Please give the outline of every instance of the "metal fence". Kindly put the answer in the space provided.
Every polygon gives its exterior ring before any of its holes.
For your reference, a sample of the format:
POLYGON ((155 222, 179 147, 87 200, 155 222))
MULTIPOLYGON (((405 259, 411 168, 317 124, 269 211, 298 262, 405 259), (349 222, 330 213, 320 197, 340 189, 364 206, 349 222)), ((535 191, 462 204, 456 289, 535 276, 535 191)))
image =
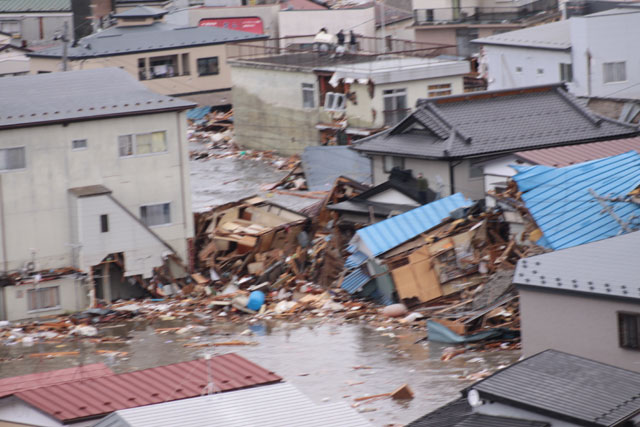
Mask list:
POLYGON ((498 23, 506 21, 513 22, 521 21, 543 12, 556 11, 558 6, 557 0, 539 0, 520 6, 488 7, 458 7, 426 9, 414 9, 414 20, 416 25, 423 25, 447 23, 498 23))

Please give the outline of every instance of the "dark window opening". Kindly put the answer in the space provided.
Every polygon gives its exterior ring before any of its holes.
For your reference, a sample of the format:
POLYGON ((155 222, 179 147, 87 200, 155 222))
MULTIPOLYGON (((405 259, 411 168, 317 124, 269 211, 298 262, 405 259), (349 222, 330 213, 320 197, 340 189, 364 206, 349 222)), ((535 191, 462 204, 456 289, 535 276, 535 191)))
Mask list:
POLYGON ((620 347, 629 349, 640 350, 640 314, 636 313, 630 313, 618 312, 619 334, 619 343, 620 347))
POLYGON ((219 74, 218 57, 211 57, 209 58, 201 58, 197 59, 197 64, 198 72, 198 76, 215 75, 219 74))
POLYGON ((100 216, 101 230, 102 233, 105 233, 109 231, 109 227, 108 216, 107 214, 104 214, 100 216))

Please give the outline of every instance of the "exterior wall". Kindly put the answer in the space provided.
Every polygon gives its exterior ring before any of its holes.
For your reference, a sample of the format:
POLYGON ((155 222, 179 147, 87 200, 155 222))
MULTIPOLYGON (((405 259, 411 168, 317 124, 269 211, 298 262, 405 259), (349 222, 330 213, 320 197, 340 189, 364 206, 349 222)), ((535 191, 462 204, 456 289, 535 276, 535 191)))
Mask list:
POLYGON ((36 42, 44 41, 51 42, 56 34, 62 32, 65 21, 68 23, 69 32, 72 37, 73 33, 73 17, 71 12, 67 13, 4 13, 0 14, 0 21, 20 21, 20 39, 25 40, 30 44, 36 42))
MULTIPOLYGON (((417 176, 418 173, 422 173, 429 183, 429 188, 436 192, 440 190, 440 181, 442 184, 442 189, 441 196, 446 196, 450 195, 449 169, 448 162, 444 161, 418 159, 410 158, 405 158, 404 168, 412 170, 413 175, 417 176)), ((383 156, 372 155, 373 182, 373 186, 378 185, 388 180, 389 176, 389 172, 384 171, 383 164, 383 156)))
POLYGON ((28 425, 35 425, 43 427, 52 427, 63 426, 63 424, 32 406, 12 396, 10 396, 0 400, 0 420, 9 422, 20 423, 28 425))
POLYGON ((390 37, 394 39, 415 41, 415 32, 413 27, 411 26, 413 22, 411 17, 410 19, 391 24, 385 25, 384 32, 381 27, 376 29, 375 36, 379 38, 390 37))
MULTIPOLYGON (((70 70, 76 70, 115 67, 122 68, 128 72, 137 79, 139 79, 138 64, 138 58, 148 58, 171 55, 179 55, 185 53, 189 54, 189 75, 182 75, 174 77, 162 78, 141 81, 147 88, 157 93, 168 95, 174 95, 189 94, 206 91, 223 90, 231 87, 231 71, 227 61, 225 44, 207 46, 137 53, 129 55, 122 55, 70 61, 70 70), (197 58, 218 57, 219 75, 198 76, 197 65, 197 58)), ((40 71, 47 71, 52 72, 61 71, 61 58, 51 58, 31 57, 31 73, 36 74, 40 71)), ((176 73, 182 74, 182 64, 179 60, 179 68, 176 73)))
POLYGON ((484 185, 484 176, 480 173, 477 177, 472 177, 470 173, 471 165, 476 162, 480 162, 482 160, 472 160, 454 161, 454 181, 453 185, 454 187, 453 192, 461 192, 468 198, 475 200, 479 200, 485 198, 484 185))
POLYGON ((368 201, 383 203, 397 204, 417 206, 419 205, 416 201, 409 197, 393 189, 389 189, 373 196, 368 198, 368 201))
POLYGON ((29 73, 30 65, 29 58, 22 51, 9 48, 0 52, 0 77, 15 75, 25 74, 29 73))
POLYGON ((3 288, 4 296, 6 303, 3 309, 2 318, 6 320, 16 320, 42 316, 57 315, 67 312, 77 311, 88 307, 88 288, 83 286, 82 279, 74 277, 76 275, 70 275, 54 280, 39 283, 37 286, 33 284, 26 284, 14 286, 8 286, 3 288), (35 288, 42 289, 52 287, 58 287, 60 306, 55 308, 30 311, 28 305, 28 291, 35 288))
POLYGON ((341 9, 325 10, 300 10, 280 11, 279 18, 279 31, 280 37, 310 35, 314 35, 323 27, 327 29, 329 33, 334 34, 338 33, 341 29, 346 31, 351 29, 357 34, 368 37, 375 37, 376 32, 375 27, 375 7, 369 7, 367 8, 341 9))
MULTIPOLYGON (((494 34, 500 31, 510 31, 522 28, 522 26, 514 24, 492 25, 475 26, 469 25, 450 25, 443 24, 439 25, 426 25, 415 27, 415 42, 447 44, 458 46, 456 30, 461 29, 466 29, 475 28, 478 32, 478 37, 486 37, 494 34)), ((453 55, 462 55, 457 48, 446 49, 443 53, 453 55)), ((472 44, 471 49, 475 49, 478 47, 472 44)), ((430 6, 424 8, 431 8, 430 6)))
POLYGON ((346 115, 351 126, 360 127, 369 127, 378 128, 384 126, 384 104, 383 91, 393 89, 406 89, 407 93, 407 107, 412 110, 416 106, 418 99, 428 97, 428 85, 447 84, 451 84, 452 94, 462 94, 464 91, 464 80, 462 75, 417 80, 375 85, 373 98, 370 97, 368 86, 355 83, 351 85, 350 91, 355 92, 356 96, 357 104, 347 99, 346 108, 346 115))
POLYGON ((193 236, 193 222, 191 207, 185 113, 159 113, 135 116, 13 129, 0 131, 0 148, 26 146, 26 169, 7 171, 0 174, 0 205, 3 209, 4 228, 0 233, 8 252, 2 254, 3 270, 16 270, 35 257, 37 270, 72 265, 70 210, 68 188, 102 184, 113 191, 112 195, 132 213, 139 215, 141 205, 171 202, 171 225, 154 227, 154 231, 177 251, 181 258, 187 260, 186 239, 193 236), (161 130, 167 131, 167 152, 135 157, 118 157, 118 136, 161 130), (71 151, 71 140, 88 139, 87 149, 71 151))
POLYGON ((316 75, 312 73, 284 71, 233 65, 234 126, 236 142, 242 146, 251 148, 274 149, 283 154, 288 155, 301 152, 306 146, 316 145, 319 139, 319 133, 315 127, 320 121, 320 111, 318 107, 319 95, 316 75), (303 109, 302 82, 315 85, 315 108, 303 109))
POLYGON ((634 371, 640 373, 640 352, 620 348, 618 340, 618 326, 617 311, 623 311, 640 313, 640 303, 577 295, 554 293, 520 288, 520 301, 522 325, 522 336, 524 356, 527 357, 549 348, 573 354, 634 371))
POLYGON ((558 51, 546 49, 517 48, 512 47, 485 45, 484 50, 488 66, 488 90, 495 90, 556 83, 561 82, 560 63, 571 63, 571 51, 558 51), (521 67, 521 72, 516 71, 516 67, 521 67), (542 74, 538 73, 539 69, 543 70, 542 74))
POLYGON ((570 19, 574 76, 573 92, 578 96, 599 97, 610 97, 632 99, 640 99, 640 64, 633 50, 629 50, 629 46, 636 45, 640 39, 640 13, 625 13, 601 16, 583 17, 574 17, 570 19), (626 60, 626 80, 621 82, 603 83, 603 64, 609 62, 617 62, 626 60))

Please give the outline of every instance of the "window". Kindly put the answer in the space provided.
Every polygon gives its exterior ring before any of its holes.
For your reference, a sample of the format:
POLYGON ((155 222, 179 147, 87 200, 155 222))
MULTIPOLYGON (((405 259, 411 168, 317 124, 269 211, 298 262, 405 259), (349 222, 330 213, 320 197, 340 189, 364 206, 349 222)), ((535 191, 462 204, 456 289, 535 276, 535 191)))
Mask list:
POLYGON ((426 9, 426 22, 433 22, 434 18, 434 9, 426 9))
POLYGON ((452 94, 451 84, 449 82, 448 84, 430 85, 428 87, 428 97, 436 97, 450 95, 452 94))
POLYGON ((211 75, 215 75, 219 74, 218 57, 211 57, 209 58, 201 58, 197 59, 198 76, 202 76, 211 75))
POLYGON ((393 126, 402 120, 409 113, 409 109, 407 107, 407 100, 406 89, 392 89, 383 91, 384 117, 384 125, 393 126))
POLYGON ((484 176, 483 167, 480 163, 476 162, 470 162, 469 165, 469 178, 479 178, 484 176))
POLYGON ((138 68, 139 80, 146 80, 148 75, 146 60, 146 58, 139 58, 138 61, 138 68))
POLYGON ((568 82, 572 82, 573 79, 572 64, 568 63, 561 63, 559 64, 560 70, 560 77, 561 81, 568 82))
POLYGON ((154 226, 167 224, 171 224, 170 209, 170 203, 163 203, 160 204, 141 206, 140 211, 141 220, 145 225, 150 226, 154 226))
POLYGON ((626 80, 626 62, 611 62, 609 63, 604 63, 603 66, 604 75, 603 78, 604 83, 618 82, 626 80))
POLYGON ((640 313, 630 313, 618 312, 619 334, 619 343, 620 347, 630 349, 640 350, 640 313))
POLYGON ((537 74, 540 75, 544 74, 544 69, 540 68, 539 67, 536 71, 537 74))
POLYGON ((165 152, 167 151, 166 132, 164 131, 156 131, 158 132, 153 132, 134 135, 122 135, 118 137, 118 142, 119 156, 124 157, 165 152))
POLYGON ((78 140, 73 140, 72 143, 72 150, 79 150, 86 149, 87 147, 87 140, 85 139, 80 139, 78 140))
MULTIPOLYGON (((179 75, 178 64, 178 55, 167 55, 169 56, 153 57, 149 58, 149 69, 150 75, 145 77, 152 79, 173 77, 179 75)), ((140 75, 141 63, 144 59, 139 59, 138 65, 139 73, 140 75)))
POLYGON ((3 20, 5 21, 0 21, 0 31, 7 34, 14 35, 20 35, 21 31, 21 22, 19 21, 3 20))
POLYGON ((397 167, 401 169, 404 169, 404 158, 400 157, 390 156, 384 156, 383 160, 384 164, 384 171, 387 172, 391 172, 391 170, 395 167, 397 167))
POLYGON ((313 84, 307 83, 302 83, 303 106, 303 108, 315 108, 315 89, 313 84))
POLYGON ((9 170, 22 169, 26 167, 25 148, 23 147, 0 149, 0 171, 5 171, 9 170))
POLYGON ((104 233, 108 232, 109 230, 109 225, 108 216, 107 214, 104 214, 100 215, 100 222, 101 232, 104 233))
POLYGON ((521 73, 523 70, 524 69, 520 66, 516 66, 518 67, 515 67, 515 72, 517 73, 521 73))
POLYGON ((31 289, 27 291, 28 307, 29 311, 58 308, 60 304, 59 299, 59 287, 57 286, 37 289, 31 289))
POLYGON ((346 101, 345 95, 340 93, 329 92, 325 96, 324 110, 335 111, 345 111, 345 99, 346 101))

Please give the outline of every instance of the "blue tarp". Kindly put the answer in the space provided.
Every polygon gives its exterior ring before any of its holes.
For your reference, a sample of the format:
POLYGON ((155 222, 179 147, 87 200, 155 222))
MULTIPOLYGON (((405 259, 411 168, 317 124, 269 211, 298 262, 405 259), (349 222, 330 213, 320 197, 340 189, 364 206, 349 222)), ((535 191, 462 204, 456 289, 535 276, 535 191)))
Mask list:
MULTIPOLYGON (((623 154, 560 168, 541 166, 518 168, 519 172, 513 178, 522 192, 522 200, 543 234, 543 238, 537 243, 555 250, 567 248, 615 236, 623 231, 621 226, 612 215, 604 212, 599 202, 590 194, 589 189, 604 197, 624 197, 640 183, 640 156, 635 150, 623 154)), ((632 215, 640 216, 640 206, 630 202, 605 202, 622 221, 628 221, 632 215)))
POLYGON ((407 212, 358 230, 356 235, 362 243, 358 245, 360 250, 369 254, 374 257, 386 252, 391 249, 436 226, 449 216, 451 212, 457 209, 472 206, 472 201, 465 198, 460 192, 413 209, 407 212))
POLYGON ((194 121, 195 121, 199 120, 203 118, 210 112, 212 107, 210 106, 201 106, 203 107, 198 107, 191 109, 186 112, 187 119, 194 121))

